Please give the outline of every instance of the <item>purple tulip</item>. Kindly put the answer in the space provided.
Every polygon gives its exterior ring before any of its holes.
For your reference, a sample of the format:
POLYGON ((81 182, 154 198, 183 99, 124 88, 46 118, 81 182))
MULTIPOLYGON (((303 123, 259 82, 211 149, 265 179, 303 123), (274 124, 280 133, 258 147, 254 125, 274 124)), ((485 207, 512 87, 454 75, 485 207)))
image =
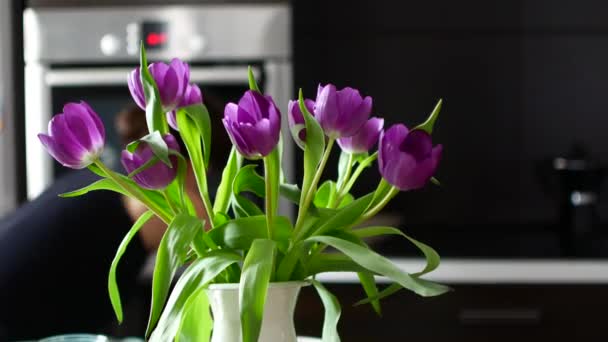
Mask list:
POLYGON ((350 137, 344 137, 337 140, 338 143, 342 150, 348 153, 365 153, 372 149, 377 142, 383 127, 384 119, 373 117, 367 121, 359 131, 354 135, 350 137))
POLYGON ((380 135, 378 162, 380 173, 386 181, 399 189, 403 191, 418 189, 423 187, 435 173, 442 153, 442 145, 432 146, 431 136, 426 132, 418 129, 410 131, 405 125, 399 124, 393 126, 380 135))
MULTIPOLYGON (((305 121, 302 113, 299 106, 298 100, 290 100, 288 103, 288 120, 290 131, 295 142, 303 149, 305 148, 306 134, 305 121)), ((309 99, 305 99, 304 103, 310 114, 314 115, 314 108, 315 102, 309 99)))
POLYGON ((40 133, 38 137, 48 152, 54 158, 64 166, 75 169, 81 169, 86 167, 98 159, 103 150, 105 142, 105 129, 99 117, 87 103, 83 101, 79 103, 69 103, 64 106, 63 113, 55 115, 48 124, 48 135, 40 133))
MULTIPOLYGON (((153 165, 133 176, 134 181, 139 185, 146 189, 157 190, 163 189, 175 179, 178 165, 178 161, 176 156, 170 154, 169 158, 173 167, 171 168, 159 160, 153 165)), ((142 141, 137 147, 133 154, 127 150, 123 150, 121 156, 121 161, 127 173, 131 173, 145 164, 151 159, 155 157, 154 153, 148 144, 142 141)), ((178 152, 181 150, 174 136, 170 134, 167 134, 162 137, 169 149, 178 152)))
POLYGON ((319 123, 328 137, 333 138, 349 137, 355 135, 368 119, 370 115, 372 107, 372 98, 368 96, 363 99, 358 90, 348 87, 338 91, 334 85, 329 84, 323 87, 319 84, 317 96, 315 103, 315 115, 319 123))
POLYGON ((248 90, 239 101, 238 105, 234 103, 228 103, 225 108, 223 123, 233 144, 242 155, 248 158, 255 159, 270 154, 278 143, 280 134, 280 113, 274 102, 270 96, 265 96, 256 91, 248 90))
POLYGON ((178 130, 176 115, 176 109, 202 103, 203 99, 201 91, 199 87, 195 84, 189 84, 186 89, 184 93, 180 103, 178 104, 177 108, 170 112, 167 112, 167 119, 168 123, 173 129, 178 130))
MULTIPOLYGON (((170 64, 160 63, 152 63, 147 67, 156 83, 158 88, 161 102, 164 112, 169 112, 176 108, 181 101, 189 83, 189 68, 188 64, 178 59, 173 59, 170 64)), ((146 103, 143 89, 140 77, 140 69, 136 68, 130 74, 128 80, 128 87, 135 102, 140 108, 145 109, 146 103)))

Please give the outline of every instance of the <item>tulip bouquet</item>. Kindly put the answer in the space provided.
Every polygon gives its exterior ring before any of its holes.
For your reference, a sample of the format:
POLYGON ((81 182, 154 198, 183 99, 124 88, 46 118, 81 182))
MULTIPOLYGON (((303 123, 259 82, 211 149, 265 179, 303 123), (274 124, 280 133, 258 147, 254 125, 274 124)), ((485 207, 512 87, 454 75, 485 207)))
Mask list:
POLYGON ((140 201, 149 209, 135 223, 120 245, 110 268, 108 281, 109 295, 118 320, 122 320, 122 307, 116 279, 117 266, 130 241, 154 214, 168 225, 158 249, 153 277, 152 304, 146 336, 155 341, 184 340, 208 340, 212 322, 204 289, 212 283, 238 283, 243 342, 258 341, 269 282, 307 281, 315 287, 326 309, 323 333, 323 341, 338 341, 337 326, 340 310, 337 300, 314 276, 324 272, 356 272, 367 297, 359 303, 369 303, 379 312, 379 300, 404 288, 423 296, 436 296, 448 291, 447 287, 421 278, 439 266, 439 256, 432 248, 406 235, 400 229, 384 226, 365 226, 366 221, 378 214, 399 192, 420 189, 432 180, 442 152, 442 145, 432 146, 431 133, 441 105, 440 101, 425 123, 410 129, 400 123, 383 131, 384 119, 371 117, 372 99, 351 88, 337 89, 332 85, 319 86, 315 101, 305 98, 300 90, 299 99, 289 102, 287 116, 292 137, 303 152, 303 177, 300 185, 290 183, 282 171, 281 114, 271 97, 262 94, 251 72, 249 76, 250 90, 246 91, 239 102, 226 104, 223 122, 233 146, 213 198, 207 183, 212 137, 210 118, 198 86, 189 83, 189 66, 176 58, 172 62, 148 64, 142 47, 140 66, 129 75, 128 84, 134 100, 145 111, 149 134, 128 145, 121 156, 125 174, 109 169, 99 158, 104 147, 105 130, 97 114, 85 102, 65 104, 63 113, 54 116, 49 125, 49 133, 38 136, 50 154, 64 166, 77 169, 88 168, 102 178, 87 187, 62 195, 66 197, 77 196, 96 190, 111 190, 140 201), (415 273, 407 273, 385 258, 371 250, 364 239, 380 235, 398 235, 414 244, 426 258, 426 267, 415 273), (358 178, 377 159, 382 178, 375 191, 357 198, 350 194, 358 178), (183 189, 189 162, 193 171, 204 208, 204 215, 198 215, 192 199, 183 189), (322 181, 323 172, 335 142, 341 149, 337 179, 322 181), (279 215, 277 210, 280 195, 299 207, 295 220, 279 215), (376 286, 375 276, 384 276, 393 283, 381 290, 376 286), (170 286, 179 268, 184 270, 171 293, 170 286), (246 192, 263 199, 263 209, 253 199, 246 192), (263 171, 249 160, 263 160, 263 171), (183 140, 186 151, 180 149, 176 134, 183 140), (179 132, 172 136, 169 126, 179 132), (378 143, 378 152, 371 151, 378 143))

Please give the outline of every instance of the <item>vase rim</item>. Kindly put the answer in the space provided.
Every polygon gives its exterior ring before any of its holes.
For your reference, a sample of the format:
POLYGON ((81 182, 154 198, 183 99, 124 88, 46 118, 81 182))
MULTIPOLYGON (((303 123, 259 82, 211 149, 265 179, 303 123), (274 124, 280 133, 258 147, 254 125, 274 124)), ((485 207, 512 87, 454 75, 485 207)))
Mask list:
MULTIPOLYGON (((309 281, 303 280, 305 281, 295 281, 277 282, 273 282, 269 283, 269 288, 273 288, 296 287, 302 287, 310 285, 309 281)), ((239 283, 218 283, 216 284, 212 284, 208 285, 207 289, 212 290, 219 290, 223 289, 230 290, 238 290, 239 287, 239 283)))

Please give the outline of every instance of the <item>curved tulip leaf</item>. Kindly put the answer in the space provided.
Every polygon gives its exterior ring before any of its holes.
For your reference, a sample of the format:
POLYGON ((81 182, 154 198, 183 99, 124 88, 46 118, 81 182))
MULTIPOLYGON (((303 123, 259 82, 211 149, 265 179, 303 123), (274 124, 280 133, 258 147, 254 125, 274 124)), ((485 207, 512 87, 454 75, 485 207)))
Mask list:
POLYGON ((302 191, 300 199, 300 203, 304 203, 304 199, 308 191, 316 191, 316 189, 311 189, 314 177, 324 152, 325 148, 325 135, 320 125, 305 106, 303 94, 302 90, 300 88, 299 95, 299 105, 305 121, 306 129, 306 141, 304 152, 304 172, 302 184, 302 191))
POLYGON ((435 122, 437 119, 442 106, 442 99, 439 99, 439 100, 431 113, 425 122, 415 127, 414 129, 417 129, 422 130, 428 133, 429 135, 432 134, 435 122))
POLYGON ((335 181, 327 180, 320 186, 314 196, 313 203, 317 208, 328 208, 331 202, 332 204, 334 199, 337 194, 337 189, 335 181))
POLYGON ((315 280, 311 281, 321 299, 325 309, 325 313, 322 334, 322 342, 340 342, 340 338, 337 329, 338 322, 341 315, 341 310, 340 305, 336 297, 332 294, 319 282, 315 280))
MULTIPOLYGON (((212 136, 210 115, 206 106, 201 103, 199 103, 178 109, 185 113, 194 125, 196 128, 198 135, 202 142, 202 154, 205 170, 208 166, 211 153, 211 146, 212 136)), ((180 127, 180 135, 181 133, 181 128, 178 121, 178 127, 180 127)))
POLYGON ((239 288, 239 296, 242 337, 242 342, 257 342, 260 333, 264 310, 268 286, 271 279, 276 252, 276 242, 266 239, 255 239, 245 258, 242 271, 239 288))
POLYGON ((261 92, 257 84, 253 70, 251 66, 248 66, 248 79, 250 90, 253 90, 258 92, 261 93, 261 92))
MULTIPOLYGON (((262 215, 239 218, 230 221, 209 231, 208 235, 217 245, 236 250, 246 250, 250 249, 253 242, 257 239, 268 239, 268 234, 266 228, 266 217, 262 215)), ((292 229, 290 221, 286 217, 280 216, 276 216, 274 223, 274 239, 278 244, 278 250, 285 251, 288 247, 292 229)))
POLYGON ((146 336, 150 335, 160 316, 166 300, 172 280, 177 270, 184 262, 187 258, 187 253, 190 245, 198 231, 203 230, 203 224, 198 218, 185 214, 178 214, 171 222, 160 243, 157 253, 153 276, 152 297, 152 301, 146 336))
POLYGON ((254 202, 243 196, 239 195, 233 195, 233 201, 232 206, 234 210, 236 218, 243 218, 253 216, 263 215, 264 213, 254 202))
POLYGON ((233 146, 222 174, 222 178, 217 190, 213 209, 215 213, 227 213, 232 195, 231 188, 237 173, 239 170, 241 164, 242 158, 234 146, 233 146))
MULTIPOLYGON (((363 272, 358 272, 357 274, 361 284, 368 298, 374 298, 378 296, 378 289, 376 284, 374 275, 371 272, 365 271, 363 272)), ((381 317, 381 308, 380 304, 379 299, 370 299, 371 304, 375 312, 381 317)))
POLYGON ((420 276, 428 273, 436 269, 440 263, 440 255, 431 247, 410 237, 397 228, 381 226, 374 226, 372 227, 368 227, 352 230, 351 233, 360 238, 365 238, 384 235, 398 235, 404 237, 417 247, 424 255, 426 260, 426 265, 424 269, 417 273, 413 274, 413 276, 420 276))
POLYGON ((336 230, 351 225, 356 222, 368 207, 372 199, 372 194, 368 194, 354 201, 353 202, 337 211, 334 215, 325 220, 311 235, 322 235, 332 230, 336 230))
POLYGON ((213 325, 213 319, 210 312, 210 307, 208 298, 204 288, 200 287, 189 297, 185 304, 180 324, 175 337, 175 342, 205 342, 210 340, 211 333, 213 325))
POLYGON ((356 263, 349 257, 340 253, 322 253, 314 256, 309 259, 307 267, 307 272, 306 276, 315 276, 315 275, 327 272, 364 272, 368 270, 356 263))
POLYGON ((354 243, 337 238, 328 236, 311 236, 306 241, 314 241, 326 244, 340 251, 352 259, 352 260, 368 270, 377 274, 382 275, 396 282, 419 295, 426 297, 439 295, 449 291, 447 286, 416 278, 401 270, 389 260, 374 252, 365 247, 360 246, 354 243))
POLYGON ((121 301, 118 287, 116 279, 116 273, 119 261, 124 254, 129 243, 147 221, 153 216, 153 212, 147 211, 138 218, 120 244, 118 248, 115 256, 112 262, 108 276, 108 289, 111 302, 118 321, 122 323, 123 315, 121 301))
POLYGON ((265 183, 263 178, 255 172, 256 165, 252 164, 249 164, 242 167, 237 173, 234 179, 232 187, 233 193, 237 195, 241 194, 243 192, 252 192, 257 196, 261 198, 265 198, 265 183))
MULTIPOLYGON (((184 337, 189 337, 189 325, 182 324, 188 311, 187 304, 189 300, 198 291, 204 288, 220 274, 230 266, 241 261, 242 257, 239 254, 225 250, 217 250, 210 252, 205 256, 194 261, 184 272, 176 284, 173 290, 156 328, 151 336, 150 341, 158 342, 172 341, 175 336, 180 340, 187 341, 184 337), (187 330, 182 329, 180 335, 179 333, 181 324, 187 330)), ((206 320, 206 316, 196 318, 192 317, 189 319, 196 319, 199 325, 204 325, 211 322, 206 320)), ((193 301, 198 301, 196 297, 193 301)))
POLYGON ((374 301, 378 301, 395 293, 402 289, 403 289, 403 287, 397 283, 393 283, 380 292, 375 296, 370 296, 367 298, 359 301, 354 304, 354 306, 358 306, 360 305, 367 304, 374 301))
MULTIPOLYGON (((125 190, 110 178, 104 178, 82 188, 69 192, 58 195, 64 198, 77 197, 86 194, 91 191, 104 190, 108 190, 116 192, 126 196, 131 196, 125 190)), ((140 195, 155 203, 164 215, 169 216, 170 210, 165 200, 161 194, 155 191, 139 188, 133 180, 125 176, 116 174, 124 182, 129 184, 133 190, 139 192, 140 195)))
POLYGON ((140 51, 140 77, 146 103, 146 119, 149 132, 153 132, 158 131, 163 134, 168 133, 169 131, 165 113, 162 108, 159 91, 155 81, 148 69, 148 66, 144 44, 142 40, 140 51))

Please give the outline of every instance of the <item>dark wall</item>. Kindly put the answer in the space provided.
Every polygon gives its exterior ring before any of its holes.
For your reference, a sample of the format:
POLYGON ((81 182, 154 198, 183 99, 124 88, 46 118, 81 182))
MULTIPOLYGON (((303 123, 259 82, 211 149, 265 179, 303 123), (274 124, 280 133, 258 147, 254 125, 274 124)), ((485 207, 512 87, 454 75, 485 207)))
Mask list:
POLYGON ((433 139, 446 147, 439 175, 444 186, 425 190, 422 194, 403 194, 398 209, 404 212, 410 223, 464 223, 553 221, 557 215, 551 198, 543 193, 538 179, 548 176, 538 173, 538 161, 566 154, 575 143, 584 146, 595 159, 607 161, 608 148, 604 134, 607 121, 603 94, 608 90, 608 22, 608 3, 600 1, 439 1, 425 2, 380 0, 363 2, 309 0, 295 2, 295 81, 309 96, 314 97, 317 82, 333 82, 339 87, 352 86, 374 97, 374 113, 385 117, 390 124, 398 122, 414 125, 424 119, 439 98, 444 98, 444 106, 433 139))

